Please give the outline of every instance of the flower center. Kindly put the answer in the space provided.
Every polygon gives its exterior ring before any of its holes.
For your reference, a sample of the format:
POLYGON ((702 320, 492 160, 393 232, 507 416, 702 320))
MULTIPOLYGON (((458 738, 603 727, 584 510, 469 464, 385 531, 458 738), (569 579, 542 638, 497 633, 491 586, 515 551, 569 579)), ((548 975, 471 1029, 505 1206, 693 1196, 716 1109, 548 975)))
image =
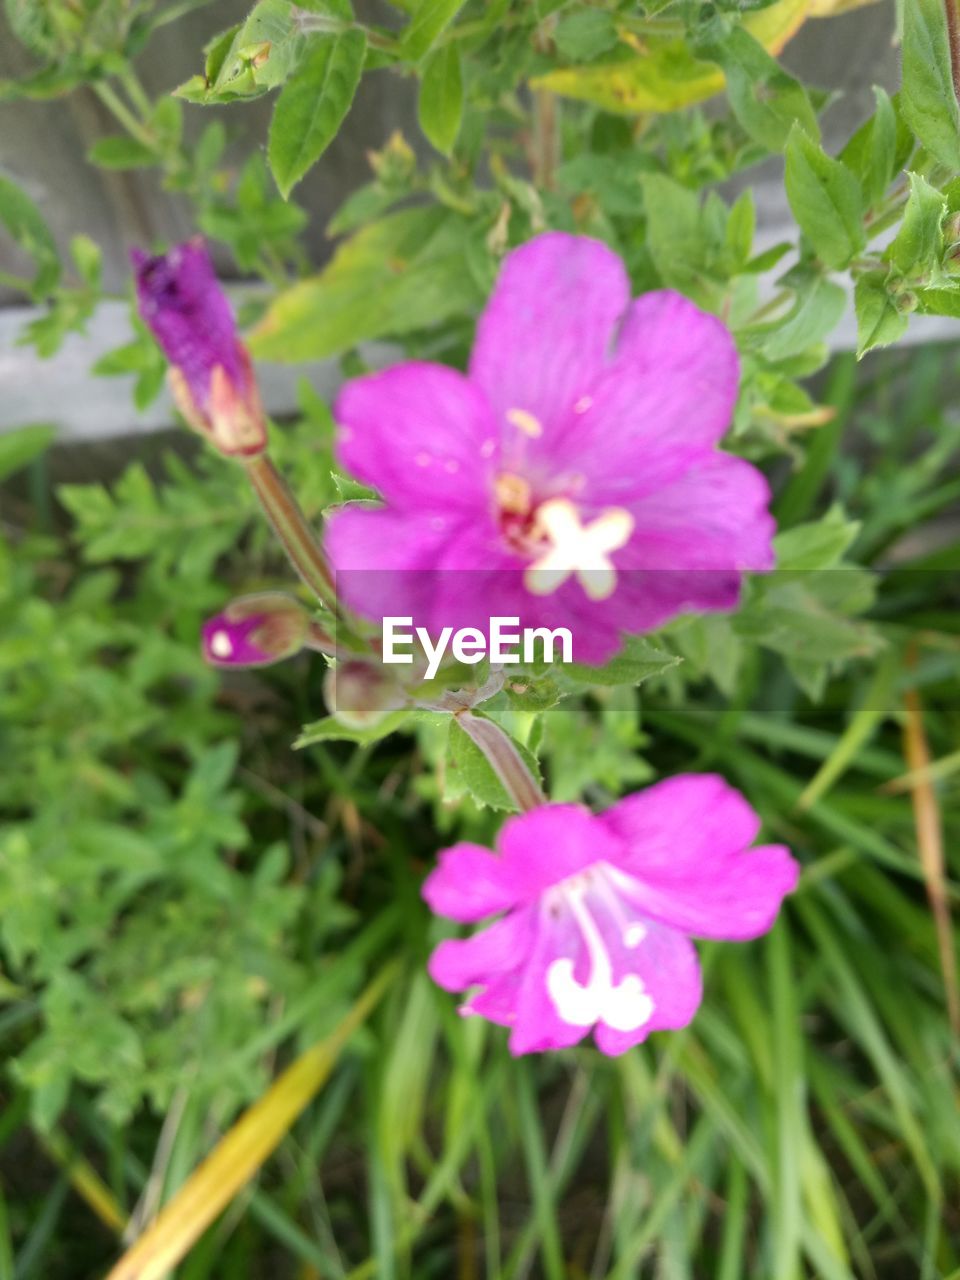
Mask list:
POLYGON ((548 898, 548 906, 561 905, 570 911, 582 936, 588 957, 588 974, 585 982, 576 979, 574 958, 562 957, 551 962, 546 973, 547 993, 559 1017, 572 1026, 589 1027, 600 1021, 618 1031, 634 1031, 649 1021, 656 1007, 638 974, 629 974, 616 983, 611 956, 595 913, 600 905, 612 919, 622 944, 631 950, 640 945, 647 933, 643 922, 627 920, 606 867, 601 863, 555 886, 548 898))
POLYGON ((590 600, 601 600, 610 596, 616 588, 616 569, 608 554, 621 548, 629 541, 635 523, 631 514, 623 508, 609 508, 587 524, 582 523, 579 508, 567 497, 553 497, 538 503, 534 500, 530 483, 513 472, 502 472, 495 478, 493 486, 500 532, 510 549, 525 558, 532 558, 525 571, 524 584, 535 595, 550 595, 572 576, 578 579, 590 600))

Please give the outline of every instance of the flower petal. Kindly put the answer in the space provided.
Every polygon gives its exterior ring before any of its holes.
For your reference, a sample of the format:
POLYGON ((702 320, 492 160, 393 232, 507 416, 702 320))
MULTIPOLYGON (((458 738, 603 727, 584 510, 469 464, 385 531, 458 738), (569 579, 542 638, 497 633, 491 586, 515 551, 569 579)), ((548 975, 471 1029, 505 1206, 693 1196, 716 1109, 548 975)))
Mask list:
POLYGON ((590 1030, 589 1026, 566 1021, 560 1014, 549 992, 549 973, 555 962, 567 960, 581 977, 587 958, 583 939, 568 911, 562 911, 555 917, 547 910, 541 909, 535 944, 522 969, 518 988, 514 1022, 508 1045, 510 1053, 515 1056, 570 1047, 584 1038, 590 1030))
POLYGON ((165 255, 151 256, 138 249, 132 250, 131 257, 135 269, 139 310, 169 361, 179 369, 198 408, 205 413, 208 406, 213 370, 218 366, 223 368, 231 384, 245 389, 251 377, 239 345, 234 317, 228 301, 220 285, 204 241, 197 237, 173 248, 165 255))
POLYGON ((438 511, 487 505, 487 495, 496 464, 498 430, 490 407, 481 391, 460 373, 443 366, 411 361, 349 382, 339 393, 333 412, 339 427, 337 453, 340 462, 357 478, 375 487, 395 507, 438 511))
POLYGON ((466 939, 449 939, 440 943, 432 954, 428 963, 428 970, 435 983, 449 991, 462 991, 476 984, 488 985, 491 979, 511 972, 521 966, 534 940, 534 923, 531 910, 514 912, 466 939))
POLYGON ((447 536, 449 521, 443 517, 350 504, 332 513, 327 522, 324 546, 335 573, 337 594, 354 612, 378 621, 386 616, 411 616, 418 625, 428 616, 438 576, 432 571, 447 536))
POLYGON ((484 390, 506 437, 521 440, 541 430, 547 440, 604 367, 616 324, 630 302, 630 285, 623 263, 613 251, 597 240, 556 232, 541 235, 507 255, 496 285, 479 322, 470 365, 470 377, 484 390))
POLYGON ((422 887, 422 896, 434 913, 464 923, 473 922, 513 906, 518 899, 502 860, 487 849, 472 843, 462 842, 441 852, 438 865, 427 877, 422 887))
POLYGON ((711 451, 729 426, 738 392, 739 362, 733 338, 722 323, 676 292, 662 291, 642 295, 630 306, 618 335, 615 354, 557 425, 548 444, 556 471, 582 477, 583 492, 598 508, 629 505, 679 479, 697 457, 711 451))
POLYGON ((682 1028, 689 1024, 699 1008, 702 998, 702 976, 696 951, 690 940, 676 931, 647 922, 643 939, 636 947, 628 950, 621 944, 611 946, 615 979, 621 982, 631 974, 638 976, 653 1006, 649 1020, 634 1030, 622 1030, 602 1022, 598 1023, 594 1031, 595 1042, 604 1054, 615 1056, 640 1043, 653 1031, 682 1028))
POLYGON ((609 602, 609 616, 623 631, 634 634, 648 632, 683 612, 729 611, 738 605, 743 571, 763 572, 774 567, 772 540, 776 524, 768 512, 769 488, 761 472, 740 458, 718 452, 699 458, 680 479, 630 508, 635 524, 629 544, 612 556, 618 572, 617 589, 609 602))
POLYGON ((509 885, 517 901, 530 901, 538 898, 552 886, 598 861, 617 863, 624 858, 624 850, 614 833, 582 805, 553 803, 509 819, 501 830, 497 845, 503 861, 505 883, 509 885))
POLYGON ((740 940, 755 937, 770 929, 785 895, 795 887, 800 869, 786 848, 774 845, 750 850, 761 820, 739 793, 716 775, 687 775, 668 780, 626 799, 600 815, 602 823, 619 837, 628 852, 625 859, 615 864, 622 875, 616 875, 618 889, 642 915, 696 936, 740 940))

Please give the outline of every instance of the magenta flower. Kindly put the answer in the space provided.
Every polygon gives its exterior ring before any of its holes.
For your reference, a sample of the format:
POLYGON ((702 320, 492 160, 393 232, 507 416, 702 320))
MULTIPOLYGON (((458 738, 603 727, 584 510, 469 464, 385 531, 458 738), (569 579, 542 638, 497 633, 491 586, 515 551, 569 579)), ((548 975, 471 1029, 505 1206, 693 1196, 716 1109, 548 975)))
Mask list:
POLYGON ((519 617, 521 626, 569 626, 577 660, 601 663, 618 650, 622 634, 647 632, 684 610, 730 609, 737 604, 742 570, 768 570, 773 564, 767 482, 753 466, 716 448, 730 422, 738 385, 738 362, 732 338, 721 322, 673 291, 654 292, 631 301, 629 280, 621 260, 600 241, 548 232, 509 254, 479 325, 468 374, 428 363, 405 363, 346 384, 335 406, 340 462, 383 496, 383 508, 346 507, 333 517, 326 542, 345 601, 367 617, 408 614, 433 634, 448 625, 487 627, 490 616, 519 617))
POLYGON ((209 619, 202 627, 202 654, 210 664, 223 667, 257 667, 271 665, 294 655, 309 643, 311 626, 309 615, 294 598, 280 592, 264 592, 238 598, 230 602, 222 612, 209 619))
POLYGON ((511 1028, 509 1047, 513 1055, 572 1046, 592 1029, 599 1049, 614 1056, 643 1041, 651 1031, 685 1027, 702 1001, 701 973, 691 937, 750 940, 771 928, 784 896, 795 888, 800 869, 785 847, 773 845, 748 850, 758 833, 761 820, 739 793, 716 775, 685 775, 664 781, 618 803, 598 817, 578 805, 548 805, 508 820, 499 834, 499 857, 479 846, 463 842, 445 851, 423 886, 423 896, 435 913, 467 924, 501 912, 503 917, 466 940, 444 940, 431 955, 429 970, 437 984, 452 992, 478 987, 460 1010, 511 1028))
POLYGON ((196 237, 160 256, 150 256, 137 248, 130 253, 135 268, 139 311, 170 363, 169 381, 177 404, 189 424, 225 455, 253 456, 262 452, 266 444, 266 424, 249 357, 238 336, 232 311, 216 277, 206 246, 196 237))

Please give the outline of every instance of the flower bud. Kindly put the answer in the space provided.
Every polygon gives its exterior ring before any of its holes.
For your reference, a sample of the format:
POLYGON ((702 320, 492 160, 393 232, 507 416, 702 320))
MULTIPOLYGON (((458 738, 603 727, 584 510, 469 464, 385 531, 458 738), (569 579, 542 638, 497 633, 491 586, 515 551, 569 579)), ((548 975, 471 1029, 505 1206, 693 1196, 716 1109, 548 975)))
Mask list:
POLYGON ((368 728, 377 724, 388 714, 404 705, 405 699, 399 687, 380 665, 357 659, 350 659, 331 666, 326 673, 323 686, 325 702, 332 715, 344 725, 356 729, 368 728))
POLYGON ((211 665, 225 667, 259 667, 273 664, 297 654, 307 642, 310 628, 310 614, 292 597, 278 591, 244 596, 230 602, 223 611, 206 622, 202 631, 203 656, 211 665))
POLYGON ((248 353, 240 342, 231 308, 217 280, 204 242, 197 237, 154 258, 139 250, 133 250, 139 311, 170 363, 168 381, 175 400, 187 423, 224 456, 253 457, 263 452, 267 445, 266 421, 248 353))

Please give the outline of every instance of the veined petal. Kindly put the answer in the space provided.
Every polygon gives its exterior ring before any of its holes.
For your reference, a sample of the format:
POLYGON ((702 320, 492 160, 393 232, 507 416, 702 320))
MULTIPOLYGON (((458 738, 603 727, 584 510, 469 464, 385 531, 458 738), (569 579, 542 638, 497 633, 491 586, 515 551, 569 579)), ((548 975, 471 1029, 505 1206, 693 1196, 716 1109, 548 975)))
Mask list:
POLYGON ((517 893, 506 872, 503 860, 481 846, 464 842, 440 852, 438 865, 425 880, 421 894, 434 913, 463 923, 473 922, 509 908, 518 901, 517 893))
POLYGON ((462 991, 477 984, 487 986, 491 980, 521 967, 534 941, 534 924, 531 910, 514 912, 465 939, 449 939, 440 943, 429 958, 428 970, 435 983, 449 991, 462 991))
POLYGON ((503 826, 498 841, 506 878, 518 901, 530 901, 536 899, 553 886, 598 861, 617 862, 625 856, 617 836, 583 806, 571 804, 549 804, 510 819, 503 826))
POLYGON ((738 392, 739 362, 733 338, 722 322, 677 293, 661 291, 642 295, 627 309, 612 349, 589 383, 581 381, 558 409, 548 432, 526 446, 525 456, 554 473, 575 477, 595 510, 605 506, 629 506, 679 479, 697 458, 712 451, 729 426, 738 392))
POLYGON ((702 1001, 702 975, 696 951, 690 940, 674 930, 647 921, 641 941, 634 948, 627 948, 615 934, 610 934, 610 945, 615 978, 622 983, 631 975, 639 980, 653 1008, 648 1020, 634 1029, 623 1029, 601 1021, 595 1027, 594 1038, 601 1051, 609 1056, 616 1056, 644 1041, 652 1031, 675 1030, 689 1025, 702 1001))
POLYGON ((481 390, 457 371, 429 363, 409 362, 347 382, 336 402, 333 413, 339 426, 337 452, 339 460, 353 475, 376 488, 393 506, 404 509, 440 511, 489 506, 488 494, 497 462, 499 442, 498 424, 481 390))
POLYGON ((601 241, 554 231, 539 236, 510 253, 502 265, 497 283, 479 322, 470 367, 470 377, 487 395, 507 442, 549 456, 554 432, 605 366, 616 325, 631 302, 629 281, 621 259, 601 241))
POLYGON ((228 382, 242 394, 252 385, 252 376, 238 340, 235 320, 228 301, 216 277, 212 261, 202 239, 194 238, 162 255, 152 256, 136 248, 131 255, 136 274, 137 293, 140 312, 170 363, 178 369, 198 410, 205 415, 208 410, 213 371, 218 367, 223 369, 228 382))
POLYGON ((602 814, 599 820, 620 838, 627 857, 618 864, 617 887, 639 913, 695 936, 738 940, 756 937, 771 927, 784 898, 796 885, 800 869, 786 848, 777 845, 751 849, 761 821, 742 796, 717 775, 687 775, 668 780, 625 799, 602 814))

